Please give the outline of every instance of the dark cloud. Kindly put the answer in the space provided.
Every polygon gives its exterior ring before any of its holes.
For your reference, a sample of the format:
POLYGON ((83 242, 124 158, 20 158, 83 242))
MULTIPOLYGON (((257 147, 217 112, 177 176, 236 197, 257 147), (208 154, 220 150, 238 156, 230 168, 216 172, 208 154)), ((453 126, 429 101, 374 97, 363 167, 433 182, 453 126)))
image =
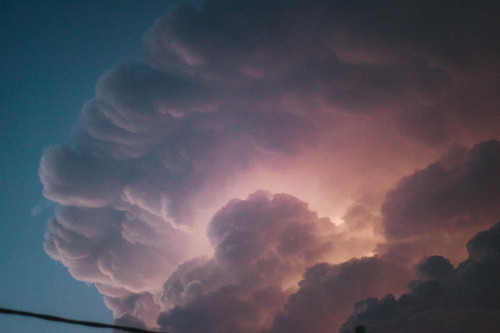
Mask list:
POLYGON ((340 326, 351 312, 352 305, 364 295, 383 295, 388 290, 399 292, 403 291, 409 275, 404 267, 390 262, 378 257, 365 258, 359 259, 354 259, 338 265, 318 264, 308 269, 304 274, 304 278, 299 284, 300 288, 295 294, 291 295, 284 307, 284 311, 277 315, 269 332, 336 332, 340 326))
POLYGON ((469 258, 454 269, 448 260, 442 257, 430 257, 417 267, 417 273, 419 279, 409 284, 410 292, 396 299, 391 295, 385 296, 379 300, 375 298, 370 298, 356 304, 355 313, 344 325, 340 332, 352 332, 355 325, 364 324, 369 332, 470 332, 474 331, 491 332, 497 331, 500 324, 499 316, 500 292, 497 281, 500 277, 500 248, 500 224, 496 224, 490 230, 477 234, 467 245, 469 258))
POLYGON ((457 240, 461 246, 464 242, 463 237, 469 238, 480 229, 495 223, 500 213, 497 203, 500 198, 500 143, 494 139, 476 145, 468 151, 457 148, 438 162, 432 164, 401 180, 395 189, 389 192, 382 207, 383 219, 387 238, 394 243, 393 252, 406 251, 433 254, 428 251, 436 251, 440 245, 436 243, 438 238, 446 235, 449 244, 455 250, 457 240), (455 236, 459 238, 454 241, 455 236))
POLYGON ((286 94, 299 100, 303 111, 313 115, 314 108, 369 113, 384 111, 391 113, 403 132, 431 144, 443 143, 453 136, 457 120, 461 131, 481 126, 497 133, 498 119, 495 120, 496 127, 484 122, 499 104, 494 94, 497 80, 498 66, 495 55, 500 49, 500 42, 493 32, 499 28, 495 13, 500 8, 491 1, 481 1, 471 4, 461 1, 451 5, 426 1, 386 1, 353 3, 346 1, 297 1, 277 2, 255 1, 250 4, 243 1, 206 1, 200 10, 184 5, 164 17, 148 32, 146 39, 146 56, 152 66, 183 76, 192 77, 215 86, 243 87, 248 91, 265 91, 266 98, 286 94), (483 81, 481 90, 477 88, 478 79, 483 81))

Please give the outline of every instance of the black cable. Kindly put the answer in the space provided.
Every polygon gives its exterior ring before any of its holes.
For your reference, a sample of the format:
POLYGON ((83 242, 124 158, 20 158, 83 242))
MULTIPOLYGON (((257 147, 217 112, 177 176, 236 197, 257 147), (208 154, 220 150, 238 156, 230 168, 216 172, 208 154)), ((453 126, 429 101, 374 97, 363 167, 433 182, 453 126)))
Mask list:
POLYGON ((95 322, 69 319, 56 316, 49 315, 29 312, 14 310, 10 309, 0 308, 0 313, 13 315, 17 315, 37 318, 50 321, 61 322, 69 324, 85 326, 97 328, 103 328, 118 329, 129 332, 136 333, 169 333, 165 332, 152 331, 143 329, 124 326, 119 325, 107 324, 95 322))

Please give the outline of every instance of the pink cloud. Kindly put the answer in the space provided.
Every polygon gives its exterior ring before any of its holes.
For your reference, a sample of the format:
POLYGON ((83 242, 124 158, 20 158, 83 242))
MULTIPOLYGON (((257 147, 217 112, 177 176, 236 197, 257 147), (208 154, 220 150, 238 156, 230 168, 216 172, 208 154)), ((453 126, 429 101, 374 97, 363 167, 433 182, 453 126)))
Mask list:
MULTIPOLYGON (((480 1, 470 5, 458 1, 453 7, 426 1, 352 3, 343 1, 205 1, 198 9, 186 4, 176 6, 154 24, 144 37, 145 64, 122 64, 102 75, 97 84, 95 98, 84 104, 70 144, 45 150, 38 170, 46 198, 58 204, 47 228, 45 251, 66 266, 76 279, 95 284, 118 320, 152 327, 158 325, 176 332, 193 332, 204 325, 204 331, 250 332, 296 330, 315 324, 318 331, 332 331, 342 324, 358 300, 403 292, 415 264, 427 256, 445 256, 454 264, 467 259, 463 245, 474 234, 497 223, 498 142, 500 125, 498 87, 498 5, 480 1)), ((420 281, 447 271, 447 264, 432 257, 417 272, 420 281)), ((400 300, 385 298, 392 305, 400 300)))

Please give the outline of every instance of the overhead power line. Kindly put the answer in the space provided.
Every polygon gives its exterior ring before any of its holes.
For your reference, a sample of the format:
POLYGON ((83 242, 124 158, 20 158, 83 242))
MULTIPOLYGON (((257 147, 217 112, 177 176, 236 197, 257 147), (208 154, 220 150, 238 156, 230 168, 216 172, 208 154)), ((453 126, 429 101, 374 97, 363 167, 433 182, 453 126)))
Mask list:
POLYGON ((59 322, 75 325, 85 326, 90 327, 98 328, 121 329, 119 330, 135 333, 169 333, 165 332, 154 331, 143 329, 124 326, 87 321, 76 320, 55 316, 43 314, 22 311, 14 310, 10 309, 0 308, 0 313, 11 315, 17 315, 36 318, 50 321, 59 322))

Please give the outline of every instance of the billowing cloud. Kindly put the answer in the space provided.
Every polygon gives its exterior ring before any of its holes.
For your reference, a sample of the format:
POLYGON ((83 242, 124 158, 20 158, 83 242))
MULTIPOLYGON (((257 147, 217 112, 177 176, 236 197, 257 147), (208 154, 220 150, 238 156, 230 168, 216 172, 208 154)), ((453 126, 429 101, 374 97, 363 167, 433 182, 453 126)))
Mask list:
POLYGON ((448 260, 438 256, 430 257, 417 267, 417 275, 420 279, 413 281, 410 285, 410 292, 396 299, 390 294, 379 299, 369 298, 356 304, 355 314, 349 319, 340 331, 344 333, 353 332, 354 325, 364 324, 369 332, 469 332, 476 331, 493 332, 497 330, 500 324, 499 316, 500 290, 498 283, 500 276, 500 224, 496 224, 490 230, 477 234, 467 245, 469 258, 454 269, 448 260))
POLYGON ((272 1, 232 1, 208 0, 197 6, 178 4, 157 20, 144 37, 144 64, 121 64, 102 75, 96 86, 96 97, 84 104, 70 144, 48 147, 42 156, 39 173, 46 197, 57 204, 53 218, 49 220, 44 247, 48 255, 64 264, 75 278, 95 285, 120 322, 151 327, 159 325, 176 333, 202 331, 261 332, 303 331, 310 324, 319 332, 335 330, 347 318, 354 303, 364 298, 403 293, 405 283, 411 279, 412 266, 428 256, 444 256, 452 263, 432 257, 416 271, 420 282, 453 275, 451 265, 467 259, 463 244, 478 232, 498 222, 500 138, 499 88, 499 5, 490 1, 455 2, 453 6, 431 1, 388 1, 366 2, 312 0, 272 1))
POLYGON ((354 259, 338 265, 318 264, 308 269, 304 274, 304 278, 299 284, 300 288, 298 292, 290 296, 282 312, 275 317, 272 328, 269 332, 306 332, 310 331, 319 332, 336 332, 352 310, 352 305, 364 295, 384 295, 388 289, 394 292, 402 292, 410 276, 404 266, 395 264, 378 257, 365 258, 359 259, 354 259))
POLYGON ((481 124, 483 130, 499 128, 483 122, 483 115, 491 121, 490 113, 498 106, 493 83, 498 76, 495 53, 498 49, 498 38, 491 33, 499 26, 493 11, 499 7, 491 2, 481 1, 473 6, 460 2, 452 6, 424 1, 407 1, 396 4, 390 1, 381 1, 354 5, 346 1, 297 1, 284 2, 255 1, 250 4, 245 2, 206 1, 200 10, 185 6, 162 18, 148 34, 146 40, 147 59, 155 67, 183 76, 192 77, 215 86, 243 88, 248 94, 260 92, 263 98, 278 96, 296 100, 295 108, 311 115, 315 107, 327 112, 340 110, 350 113, 362 113, 389 112, 406 133, 431 143, 439 143, 450 138, 455 127, 467 124, 468 128, 481 124), (471 107, 476 109, 473 119, 467 115, 471 107), (483 80, 485 86, 478 87, 477 79, 483 80), (480 101, 480 105, 471 104, 472 100, 480 101))
POLYGON ((356 253, 359 249, 351 247, 354 241, 346 239, 346 235, 326 218, 320 218, 313 212, 308 209, 307 204, 291 196, 283 194, 272 195, 266 192, 256 192, 244 200, 233 200, 215 214, 208 228, 208 235, 215 250, 213 258, 202 258, 189 261, 179 266, 178 270, 171 275, 164 287, 162 303, 166 311, 159 317, 159 322, 166 330, 176 332, 258 332, 263 328, 271 325, 274 316, 281 309, 290 293, 296 289, 296 284, 307 267, 316 262, 331 261, 342 261, 356 253))
POLYGON ((500 198, 500 142, 492 140, 475 145, 468 151, 457 146, 439 161, 431 164, 400 181, 396 188, 388 192, 386 199, 382 207, 386 235, 391 245, 390 254, 406 261, 414 255, 431 255, 440 251, 455 259, 465 259, 463 244, 478 231, 497 222, 500 212, 498 205, 500 198), (441 249, 445 243, 447 249, 441 249))

